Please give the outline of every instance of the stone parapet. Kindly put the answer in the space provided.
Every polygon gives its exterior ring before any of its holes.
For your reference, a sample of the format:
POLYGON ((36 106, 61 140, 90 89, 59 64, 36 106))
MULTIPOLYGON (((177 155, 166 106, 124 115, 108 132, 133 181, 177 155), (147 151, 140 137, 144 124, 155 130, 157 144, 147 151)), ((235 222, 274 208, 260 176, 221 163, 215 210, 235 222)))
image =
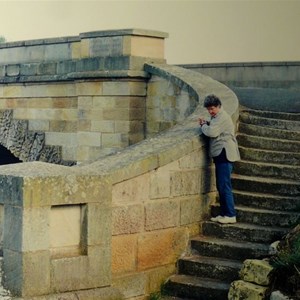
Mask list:
POLYGON ((62 61, 76 59, 81 59, 91 57, 110 57, 135 56, 162 59, 164 58, 164 39, 169 36, 167 33, 156 31, 140 29, 125 29, 120 30, 114 30, 98 31, 82 33, 78 36, 23 41, 17 42, 4 43, 0 45, 0 65, 8 65, 12 64, 42 62, 62 61))
MULTIPOLYGON (((94 162, 68 167, 39 162, 32 162, 0 167, 0 197, 4 210, 4 232, 3 247, 5 279, 3 284, 22 299, 40 297, 59 299, 70 293, 75 297, 110 287, 117 290, 127 299, 144 299, 151 293, 159 290, 160 285, 170 274, 174 273, 176 260, 188 250, 188 239, 200 232, 199 223, 207 213, 211 198, 216 192, 210 170, 210 162, 207 158, 207 145, 200 135, 197 119, 200 115, 204 115, 203 100, 207 93, 217 93, 222 100, 225 108, 235 121, 238 113, 238 102, 235 94, 225 86, 206 76, 173 66, 152 64, 147 66, 147 72, 161 78, 163 87, 165 79, 175 86, 172 90, 182 89, 188 94, 185 99, 191 98, 198 103, 188 115, 171 128, 94 162), (58 228, 55 224, 65 224, 58 228)), ((104 90, 109 93, 114 82, 110 82, 108 86, 91 83, 83 83, 77 87, 80 92, 80 105, 83 110, 82 115, 97 116, 101 115, 99 110, 95 115, 95 109, 107 102, 103 99, 99 102, 98 95, 94 96, 87 93, 93 88, 100 93, 104 90), (91 84, 87 90, 85 84, 91 84)), ((146 86, 141 83, 120 83, 119 89, 132 89, 138 92, 144 91, 146 86)), ((106 125, 107 131, 111 130, 112 123, 94 123, 94 126, 106 125)), ((94 299, 105 299, 95 292, 94 299)), ((114 104, 123 105, 115 97, 114 104)), ((86 129, 87 124, 83 122, 79 125, 86 129)), ((14 89, 5 91, 14 94, 14 89)), ((135 100, 131 104, 138 105, 135 100)))

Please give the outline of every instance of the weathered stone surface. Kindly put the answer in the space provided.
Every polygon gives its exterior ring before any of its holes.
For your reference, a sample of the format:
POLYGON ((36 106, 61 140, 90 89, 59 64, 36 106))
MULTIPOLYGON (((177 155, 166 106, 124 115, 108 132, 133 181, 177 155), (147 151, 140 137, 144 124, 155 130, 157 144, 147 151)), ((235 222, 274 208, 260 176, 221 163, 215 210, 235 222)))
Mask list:
POLYGON ((144 294, 145 296, 147 279, 145 274, 143 273, 134 273, 136 274, 131 274, 126 276, 122 276, 113 278, 112 283, 112 287, 116 288, 124 295, 125 299, 129 298, 134 298, 138 296, 143 296, 144 294))
MULTIPOLYGON (((198 137, 199 132, 195 128, 195 115, 172 129, 151 140, 146 141, 100 160, 72 168, 40 163, 34 164, 29 163, 1 168, 1 178, 9 177, 11 181, 16 178, 21 181, 17 194, 4 201, 16 204, 23 209, 41 207, 46 210, 55 205, 88 205, 87 212, 83 214, 81 242, 85 246, 84 255, 51 260, 51 274, 50 278, 51 292, 93 288, 100 285, 108 286, 112 283, 123 288, 126 297, 144 297, 149 283, 146 273, 165 266, 175 265, 175 261, 186 249, 190 234, 197 232, 196 224, 185 225, 181 227, 176 223, 175 227, 161 230, 154 230, 150 232, 138 232, 127 236, 122 235, 114 236, 114 247, 120 249, 123 242, 129 244, 122 260, 125 276, 111 279, 112 254, 111 245, 111 228, 109 223, 111 211, 111 198, 114 207, 136 205, 140 205, 144 208, 152 201, 163 201, 163 192, 158 188, 152 188, 159 193, 150 201, 150 173, 168 164, 172 165, 173 169, 169 168, 173 181, 170 189, 173 193, 166 196, 166 203, 172 203, 174 194, 181 199, 198 196, 202 189, 197 176, 191 191, 183 185, 195 179, 193 172, 202 172, 202 170, 189 168, 190 163, 182 162, 182 170, 179 166, 178 159, 200 149, 204 143, 198 137)), ((70 84, 63 85, 54 84, 47 88, 43 86, 40 91, 36 85, 22 85, 9 89, 3 90, 3 94, 12 98, 20 94, 22 99, 30 96, 40 97, 44 96, 48 99, 52 97, 75 97, 81 92, 83 98, 87 96, 87 102, 82 101, 81 105, 88 109, 79 111, 79 117, 89 121, 99 113, 102 108, 92 113, 94 107, 88 107, 93 99, 88 86, 96 93, 104 92, 98 81, 87 83, 78 81, 78 91, 70 84)), ((21 271, 19 265, 20 257, 16 256, 9 268, 13 268, 9 278, 16 281, 21 279, 21 271)), ((126 88, 135 94, 144 97, 146 85, 131 83, 126 88)), ((181 72, 176 68, 164 67, 163 75, 175 70, 174 82, 187 88, 176 76, 183 78, 186 72, 181 72)), ((202 82, 197 84, 191 71, 190 76, 190 86, 202 93, 206 92, 202 82)), ((226 98, 233 105, 229 105, 234 112, 235 96, 225 87, 226 98)), ((47 238, 47 224, 41 222, 47 238)), ((45 117, 49 111, 47 107, 41 116, 45 117)), ((27 116, 33 116, 34 112, 28 112, 27 116)), ((114 258, 118 257, 119 252, 115 251, 114 258)), ((13 226, 20 227, 20 223, 16 222, 13 226)), ((20 236, 15 235, 18 243, 20 236)), ((31 289, 40 288, 39 284, 31 289)), ((171 75, 166 75, 168 81, 171 75)), ((18 112, 26 114, 25 110, 18 112)), ((152 209, 150 204, 147 209, 152 209)), ((27 224, 27 229, 32 228, 27 224)))
POLYGON ((137 260, 136 262, 136 256, 138 245, 137 241, 138 237, 137 234, 129 234, 131 235, 112 236, 112 271, 113 275, 118 274, 124 274, 127 272, 134 272, 136 269, 137 260))
POLYGON ((148 202, 145 206, 145 230, 150 231, 171 227, 177 227, 180 223, 180 204, 178 199, 173 199, 171 200, 159 200, 148 202))
POLYGON ((236 281, 234 281, 231 285, 229 292, 228 297, 229 300, 247 299, 256 300, 265 300, 268 289, 268 288, 251 283, 240 280, 236 281))
POLYGON ((161 265, 174 263, 179 255, 184 251, 187 245, 188 237, 186 230, 183 228, 174 228, 170 229, 158 230, 140 235, 138 241, 139 245, 138 252, 138 269, 139 271, 148 269, 157 266, 161 265))
POLYGON ((126 234, 130 234, 140 232, 144 230, 144 206, 141 204, 132 204, 124 205, 113 207, 112 212, 112 235, 126 234))
POLYGON ((241 279, 245 281, 255 283, 259 285, 267 286, 271 283, 271 279, 273 268, 269 263, 267 260, 248 259, 244 261, 243 266, 240 272, 241 279))
POLYGON ((112 201, 114 202, 127 203, 125 202, 132 203, 136 202, 139 203, 148 200, 149 190, 149 174, 144 174, 144 175, 136 177, 132 179, 118 183, 113 186, 112 197, 112 201))

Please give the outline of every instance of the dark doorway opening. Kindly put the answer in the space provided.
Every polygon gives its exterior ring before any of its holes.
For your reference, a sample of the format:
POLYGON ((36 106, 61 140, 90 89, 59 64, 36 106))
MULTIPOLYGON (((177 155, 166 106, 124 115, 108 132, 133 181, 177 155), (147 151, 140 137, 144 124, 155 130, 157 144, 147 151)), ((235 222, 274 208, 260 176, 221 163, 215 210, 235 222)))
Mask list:
POLYGON ((19 158, 15 157, 9 150, 4 147, 5 146, 0 145, 0 165, 2 165, 16 163, 22 162, 19 158))

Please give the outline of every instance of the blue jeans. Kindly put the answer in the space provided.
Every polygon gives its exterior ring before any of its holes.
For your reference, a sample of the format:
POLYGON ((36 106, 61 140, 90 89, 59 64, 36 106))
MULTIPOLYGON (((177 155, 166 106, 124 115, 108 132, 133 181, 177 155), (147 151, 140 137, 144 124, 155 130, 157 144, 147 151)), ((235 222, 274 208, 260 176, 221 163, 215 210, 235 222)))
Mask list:
POLYGON ((234 199, 232 191, 231 177, 231 173, 233 168, 233 164, 230 162, 215 162, 215 166, 216 182, 217 188, 219 195, 220 206, 221 210, 220 214, 223 216, 233 217, 236 216, 236 212, 234 206, 234 199))

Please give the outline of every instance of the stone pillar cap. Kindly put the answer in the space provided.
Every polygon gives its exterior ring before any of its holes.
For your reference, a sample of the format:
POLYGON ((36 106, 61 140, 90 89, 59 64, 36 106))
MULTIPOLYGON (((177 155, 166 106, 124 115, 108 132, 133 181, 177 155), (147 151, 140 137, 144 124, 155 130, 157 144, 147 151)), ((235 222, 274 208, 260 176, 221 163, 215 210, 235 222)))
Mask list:
POLYGON ((95 31, 83 33, 80 34, 80 38, 93 38, 97 37, 116 36, 130 35, 143 36, 153 37, 162 38, 166 38, 169 36, 168 33, 159 31, 143 29, 132 28, 134 29, 120 29, 99 31, 95 31))

